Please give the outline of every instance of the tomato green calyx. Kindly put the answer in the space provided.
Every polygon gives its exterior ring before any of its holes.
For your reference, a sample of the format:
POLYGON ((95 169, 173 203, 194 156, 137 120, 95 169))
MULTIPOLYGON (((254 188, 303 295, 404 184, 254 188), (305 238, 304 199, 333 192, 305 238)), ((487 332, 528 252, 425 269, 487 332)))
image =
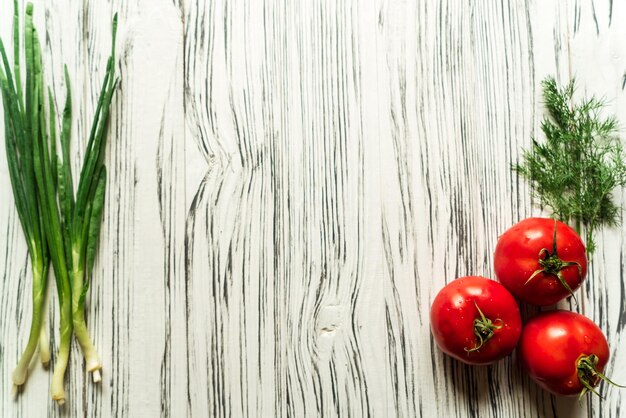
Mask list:
POLYGON ((594 388, 603 380, 615 386, 622 388, 626 388, 626 387, 618 384, 612 381, 601 372, 597 370, 597 366, 599 359, 596 355, 592 354, 587 356, 582 356, 577 360, 576 364, 578 372, 578 377, 581 383, 584 387, 579 396, 579 400, 589 391, 603 399, 601 395, 594 388))
POLYGON ((490 339, 493 337, 495 331, 503 327, 502 320, 496 318, 495 322, 501 321, 499 325, 490 319, 486 317, 475 301, 474 300, 474 304, 481 318, 476 318, 474 321, 474 333, 478 339, 478 343, 475 347, 470 349, 466 347, 464 349, 468 354, 472 352, 477 351, 490 339))
POLYGON ((541 249, 538 256, 538 262, 541 268, 536 270, 525 283, 524 285, 526 285, 541 273, 548 275, 552 275, 556 277, 564 288, 570 293, 576 304, 578 303, 573 291, 562 275, 562 269, 572 266, 576 266, 578 270, 578 274, 582 279, 582 267, 579 262, 565 261, 558 256, 557 247, 557 224, 555 219, 552 251, 546 248, 541 249))

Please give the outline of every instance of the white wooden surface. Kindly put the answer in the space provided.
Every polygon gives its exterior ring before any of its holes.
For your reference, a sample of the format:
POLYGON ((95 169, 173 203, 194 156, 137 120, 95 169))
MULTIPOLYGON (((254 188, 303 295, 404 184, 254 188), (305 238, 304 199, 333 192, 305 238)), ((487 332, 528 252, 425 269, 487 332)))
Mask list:
MULTIPOLYGON (((511 357, 491 367, 469 368, 444 357, 434 346, 429 331, 428 307, 437 290, 455 277, 470 274, 493 275, 491 256, 499 233, 520 219, 535 213, 526 185, 508 169, 536 134, 543 113, 538 83, 549 73, 564 81, 576 74, 583 92, 604 95, 625 124, 626 2, 607 0, 497 2, 493 1, 403 0, 342 1, 156 0, 69 2, 35 1, 36 23, 45 37, 46 67, 60 104, 63 99, 62 63, 68 63, 74 86, 74 140, 83 145, 94 108, 110 40, 110 19, 116 10, 120 17, 119 71, 123 80, 114 103, 107 161, 110 172, 102 240, 88 307, 88 324, 105 366, 103 383, 97 387, 86 380, 79 349, 74 347, 67 381, 68 403, 60 410, 48 397, 50 374, 35 366, 24 393, 15 401, 10 398, 10 374, 25 343, 30 319, 30 274, 23 237, 14 208, 3 145, 0 149, 0 386, 0 417, 76 416, 121 417, 186 416, 273 417, 277 416, 466 417, 624 417, 624 392, 609 388, 604 401, 557 399, 536 388, 511 357)), ((625 334, 625 229, 603 231, 579 307, 605 330, 613 351, 608 370, 617 382, 626 382, 625 334)), ((0 4, 0 36, 10 41, 12 1, 0 4)), ((50 302, 49 320, 56 322, 56 303, 50 302)))

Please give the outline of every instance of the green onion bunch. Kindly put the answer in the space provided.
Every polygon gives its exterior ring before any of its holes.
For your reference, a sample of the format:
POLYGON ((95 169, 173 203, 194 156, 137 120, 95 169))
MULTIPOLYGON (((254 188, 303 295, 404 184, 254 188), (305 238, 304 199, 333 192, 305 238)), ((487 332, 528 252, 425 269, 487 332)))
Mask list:
POLYGON ((106 172, 104 160, 110 104, 118 82, 114 70, 115 42, 117 23, 117 14, 113 21, 113 44, 92 126, 76 192, 71 169, 70 145, 72 114, 70 79, 65 67, 66 100, 61 119, 60 132, 57 143, 57 117, 52 93, 44 84, 40 41, 33 23, 33 6, 30 2, 26 8, 23 38, 24 51, 22 55, 19 29, 20 23, 17 4, 14 0, 13 67, 9 64, 4 46, 0 39, 2 62, 0 69, 0 84, 4 114, 4 138, 11 182, 17 210, 26 239, 33 273, 33 314, 28 343, 12 377, 15 389, 25 383, 30 362, 38 345, 42 363, 47 364, 50 358, 49 344, 43 321, 48 268, 51 262, 55 277, 60 311, 60 343, 55 362, 51 391, 52 398, 62 405, 65 401, 64 376, 68 361, 72 334, 75 334, 85 358, 87 371, 93 373, 94 382, 100 381, 101 362, 88 334, 84 314, 84 305, 99 238, 106 186, 106 172), (22 86, 21 56, 23 56, 25 79, 22 86))

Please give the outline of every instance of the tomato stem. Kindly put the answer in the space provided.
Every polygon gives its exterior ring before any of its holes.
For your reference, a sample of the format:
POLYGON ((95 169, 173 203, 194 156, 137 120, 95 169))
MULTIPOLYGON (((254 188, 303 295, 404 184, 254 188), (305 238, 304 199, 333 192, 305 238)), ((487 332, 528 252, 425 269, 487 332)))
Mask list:
POLYGON ((596 355, 592 354, 588 356, 582 356, 577 360, 576 364, 578 372, 578 377, 581 383, 584 387, 579 396, 579 400, 589 391, 604 399, 594 388, 603 380, 615 386, 622 388, 626 388, 626 386, 619 385, 611 380, 601 372, 597 370, 597 366, 599 359, 596 355))
POLYGON ((556 276, 560 283, 570 294, 574 300, 574 301, 578 306, 578 301, 572 289, 562 275, 562 270, 573 265, 577 267, 579 276, 582 278, 582 266, 577 262, 563 260, 558 256, 557 247, 557 221, 555 220, 553 239, 552 251, 546 248, 541 249, 538 256, 538 262, 541 268, 536 270, 525 283, 524 285, 526 285, 541 273, 556 276))
POLYGON ((502 328, 503 324, 501 319, 496 319, 495 322, 500 321, 502 324, 496 324, 490 319, 486 317, 475 301, 474 300, 474 304, 481 318, 476 318, 474 321, 474 333, 478 339, 478 343, 475 347, 470 349, 466 347, 463 348, 468 354, 472 352, 477 351, 490 339, 493 337, 495 330, 502 328))

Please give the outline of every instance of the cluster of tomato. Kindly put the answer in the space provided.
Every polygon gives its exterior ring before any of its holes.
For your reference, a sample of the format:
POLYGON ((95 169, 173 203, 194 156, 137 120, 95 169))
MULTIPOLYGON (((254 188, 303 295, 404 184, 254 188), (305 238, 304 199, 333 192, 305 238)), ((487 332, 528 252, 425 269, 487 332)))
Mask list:
POLYGON ((593 391, 602 379, 609 380, 602 374, 609 358, 609 348, 606 338, 598 326, 583 315, 563 310, 555 310, 539 314, 523 325, 518 305, 514 296, 526 303, 543 306, 551 305, 571 295, 581 284, 587 273, 586 249, 578 234, 566 224, 551 219, 529 218, 518 223, 505 232, 498 241, 494 256, 495 273, 500 283, 483 277, 471 276, 459 278, 445 286, 435 298, 431 307, 431 329, 436 342, 443 352, 467 364, 489 364, 509 355, 517 347, 521 365, 541 387, 555 394, 568 396, 593 391))

